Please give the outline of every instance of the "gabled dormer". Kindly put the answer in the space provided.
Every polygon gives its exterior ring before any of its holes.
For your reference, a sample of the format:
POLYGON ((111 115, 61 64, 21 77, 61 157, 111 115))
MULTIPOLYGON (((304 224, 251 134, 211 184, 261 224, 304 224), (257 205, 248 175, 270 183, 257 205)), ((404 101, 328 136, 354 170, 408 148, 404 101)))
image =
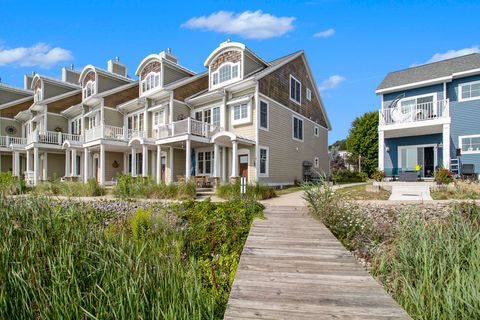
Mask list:
POLYGON ((82 89, 82 100, 85 105, 95 105, 100 101, 97 97, 98 94, 132 82, 133 80, 128 78, 127 73, 127 67, 119 62, 118 57, 114 60, 108 60, 108 70, 101 69, 92 65, 88 65, 84 67, 79 77, 79 83, 82 89))
POLYGON ((244 44, 227 40, 229 41, 224 42, 209 55, 204 64, 209 70, 209 89, 214 90, 242 80, 253 73, 265 68, 268 64, 245 46, 244 44))
POLYGON ((41 105, 41 101, 57 96, 79 89, 78 85, 62 80, 47 77, 35 74, 31 82, 31 89, 33 92, 34 100, 34 104, 41 105))
POLYGON ((170 49, 167 52, 163 51, 158 54, 152 54, 143 59, 136 70, 136 74, 139 78, 140 83, 139 90, 139 94, 141 97, 152 98, 158 98, 163 88, 179 80, 193 76, 196 73, 180 65, 177 58, 171 54, 170 49))

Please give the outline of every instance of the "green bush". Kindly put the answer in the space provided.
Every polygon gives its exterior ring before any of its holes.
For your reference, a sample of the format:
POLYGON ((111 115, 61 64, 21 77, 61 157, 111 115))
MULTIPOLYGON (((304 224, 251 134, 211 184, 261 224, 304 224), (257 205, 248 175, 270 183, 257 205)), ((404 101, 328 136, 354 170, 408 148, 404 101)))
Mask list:
POLYGON ((122 174, 117 177, 117 183, 113 190, 115 196, 124 199, 140 198, 163 199, 173 199, 186 200, 195 198, 196 194, 196 186, 193 180, 191 180, 184 182, 173 183, 168 185, 163 182, 157 184, 150 179, 150 177, 133 177, 130 175, 122 174))
POLYGON ((435 175, 435 181, 439 184, 448 184, 452 182, 453 182, 453 177, 450 171, 450 170, 444 168, 440 168, 436 170, 435 175))
POLYGON ((16 195, 25 193, 27 188, 26 187, 25 181, 13 176, 11 172, 0 172, 0 197, 4 198, 3 197, 11 195, 16 195))
POLYGON ((385 177, 385 175, 384 171, 380 171, 376 170, 371 173, 370 178, 378 182, 382 182, 385 177))
MULTIPOLYGON (((274 188, 260 183, 254 184, 247 184, 246 193, 246 197, 252 199, 259 200, 263 200, 273 198, 277 196, 274 188)), ((230 200, 237 199, 241 196, 240 193, 240 181, 236 181, 233 183, 229 183, 220 185, 216 189, 216 195, 221 198, 230 200)))
POLYGON ((334 171, 331 177, 334 183, 338 184, 339 183, 349 183, 364 182, 368 180, 368 176, 366 173, 362 172, 354 172, 346 169, 342 169, 340 170, 334 171))

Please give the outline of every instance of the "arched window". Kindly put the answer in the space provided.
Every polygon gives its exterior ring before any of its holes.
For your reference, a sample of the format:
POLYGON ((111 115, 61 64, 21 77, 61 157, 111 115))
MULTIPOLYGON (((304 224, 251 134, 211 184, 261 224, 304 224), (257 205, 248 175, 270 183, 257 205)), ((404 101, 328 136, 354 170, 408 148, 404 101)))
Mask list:
POLYGON ((237 63, 226 62, 219 67, 218 70, 212 73, 212 84, 213 86, 232 80, 239 78, 239 69, 240 65, 241 64, 237 63))
POLYGON ((34 95, 34 102, 39 101, 42 99, 42 90, 39 88, 37 88, 34 95))
POLYGON ((84 99, 85 99, 95 94, 95 81, 90 80, 90 81, 86 82, 88 83, 84 86, 83 93, 84 99))
POLYGON ((160 73, 158 72, 150 72, 141 82, 141 86, 142 92, 145 92, 160 86, 160 73))

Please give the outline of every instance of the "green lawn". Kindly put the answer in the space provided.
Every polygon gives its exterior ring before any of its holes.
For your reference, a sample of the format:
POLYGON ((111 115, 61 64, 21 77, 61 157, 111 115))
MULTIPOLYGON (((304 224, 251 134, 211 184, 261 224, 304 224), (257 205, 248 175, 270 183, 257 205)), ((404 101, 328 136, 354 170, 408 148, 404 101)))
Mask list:
POLYGON ((366 191, 366 185, 355 185, 357 186, 346 187, 338 189, 334 192, 340 195, 352 200, 388 200, 391 193, 388 191, 381 189, 377 192, 370 192, 366 191))

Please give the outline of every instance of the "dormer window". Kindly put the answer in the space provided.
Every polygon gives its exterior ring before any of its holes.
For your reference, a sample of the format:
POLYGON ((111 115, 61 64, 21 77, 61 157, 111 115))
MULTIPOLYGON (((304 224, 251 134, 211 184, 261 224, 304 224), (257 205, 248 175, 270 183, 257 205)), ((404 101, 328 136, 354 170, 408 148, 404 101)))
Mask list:
POLYGON ((141 82, 141 88, 142 92, 145 92, 153 89, 160 86, 160 73, 158 72, 151 72, 153 73, 149 73, 141 82))
POLYGON ((83 98, 85 99, 95 94, 95 81, 90 81, 92 80, 88 81, 83 90, 83 98))
POLYGON ((37 89, 35 92, 34 97, 34 102, 36 102, 42 100, 42 91, 41 89, 37 89))
POLYGON ((241 63, 225 63, 220 66, 218 70, 212 73, 212 86, 214 86, 233 80, 240 78, 239 72, 240 64, 241 63))

